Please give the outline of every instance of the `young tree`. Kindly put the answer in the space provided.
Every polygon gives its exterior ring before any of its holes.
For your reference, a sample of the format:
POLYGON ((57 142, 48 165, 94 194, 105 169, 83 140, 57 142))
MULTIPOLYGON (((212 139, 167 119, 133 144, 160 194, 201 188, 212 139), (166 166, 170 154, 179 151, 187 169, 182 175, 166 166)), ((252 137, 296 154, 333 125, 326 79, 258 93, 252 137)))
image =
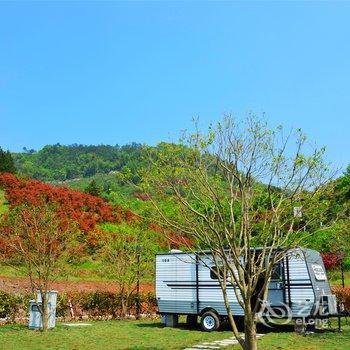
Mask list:
POLYGON ((140 307, 139 293, 140 280, 146 273, 150 272, 153 259, 150 255, 152 243, 150 233, 141 221, 125 227, 120 225, 112 227, 112 231, 108 232, 103 238, 102 247, 98 253, 102 261, 101 274, 108 277, 116 283, 120 298, 122 316, 125 317, 129 309, 132 305, 131 301, 136 295, 136 312, 139 317, 140 307))
POLYGON ((4 152, 0 146, 0 173, 3 172, 15 173, 16 172, 16 168, 11 153, 8 151, 4 152))
POLYGON ((99 197, 101 195, 101 191, 102 191, 100 187, 97 183, 95 179, 93 179, 85 189, 84 192, 94 196, 99 197))
POLYGON ((24 267, 29 278, 31 287, 33 293, 39 291, 41 296, 42 304, 37 306, 42 317, 43 329, 44 331, 48 329, 48 316, 47 293, 50 289, 51 282, 56 278, 62 267, 61 263, 67 260, 73 252, 73 241, 74 227, 70 222, 63 220, 58 216, 54 207, 46 206, 24 205, 11 209, 7 218, 0 228, 1 252, 1 257, 4 262, 15 268, 24 267))
POLYGON ((200 252, 197 257, 205 265, 205 250, 209 250, 218 269, 213 269, 219 280, 230 324, 234 334, 243 349, 250 350, 257 350, 256 325, 259 314, 266 306, 268 287, 272 271, 276 263, 285 257, 289 248, 299 245, 303 237, 307 236, 309 224, 316 222, 321 209, 317 210, 324 187, 327 169, 322 160, 324 149, 318 150, 310 148, 299 129, 284 135, 282 127, 272 132, 263 121, 251 116, 241 123, 228 116, 205 134, 198 130, 192 135, 184 135, 179 145, 169 144, 160 145, 156 152, 148 149, 149 167, 143 174, 143 190, 148 194, 157 211, 157 219, 164 225, 192 239, 194 245, 191 250, 200 252), (228 297, 227 290, 232 285, 236 286, 234 290, 238 301, 244 312, 244 339, 238 331, 228 297), (162 201, 170 196, 173 202, 174 212, 170 217, 162 208, 162 201), (296 211, 301 215, 295 215, 295 207, 302 208, 296 211), (258 251, 253 247, 262 247, 258 251))

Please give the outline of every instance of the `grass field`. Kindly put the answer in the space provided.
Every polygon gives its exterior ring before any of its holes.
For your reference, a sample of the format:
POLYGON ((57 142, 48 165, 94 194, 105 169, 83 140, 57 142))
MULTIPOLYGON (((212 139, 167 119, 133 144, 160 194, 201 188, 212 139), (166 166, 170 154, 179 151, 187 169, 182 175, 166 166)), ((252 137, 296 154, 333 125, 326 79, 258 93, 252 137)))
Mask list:
MULTIPOLYGON (((198 330, 189 330, 185 326, 178 328, 163 328, 158 320, 154 321, 140 321, 125 320, 121 321, 107 321, 91 322, 92 326, 84 327, 68 327, 59 324, 55 329, 45 333, 28 330, 26 326, 16 325, 8 325, 0 327, 0 348, 11 350, 38 350, 45 349, 70 350, 91 349, 96 350, 123 349, 140 350, 161 349, 168 350, 183 349, 192 345, 228 338, 233 335, 227 330, 210 333, 205 333, 198 330)), ((345 326, 342 334, 330 332, 305 336, 297 335, 289 329, 288 331, 280 330, 265 334, 259 341, 259 350, 346 350, 350 350, 350 326, 345 326)), ((239 350, 238 345, 230 349, 239 350)))

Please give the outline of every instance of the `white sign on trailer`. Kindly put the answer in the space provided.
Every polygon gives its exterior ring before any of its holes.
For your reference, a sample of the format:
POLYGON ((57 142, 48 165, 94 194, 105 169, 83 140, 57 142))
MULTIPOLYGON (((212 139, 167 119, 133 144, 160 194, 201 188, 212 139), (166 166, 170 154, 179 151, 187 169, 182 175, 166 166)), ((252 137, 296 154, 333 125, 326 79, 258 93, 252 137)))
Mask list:
POLYGON ((325 273, 321 265, 317 264, 312 264, 312 267, 316 280, 321 281, 323 281, 327 280, 326 274, 325 273))

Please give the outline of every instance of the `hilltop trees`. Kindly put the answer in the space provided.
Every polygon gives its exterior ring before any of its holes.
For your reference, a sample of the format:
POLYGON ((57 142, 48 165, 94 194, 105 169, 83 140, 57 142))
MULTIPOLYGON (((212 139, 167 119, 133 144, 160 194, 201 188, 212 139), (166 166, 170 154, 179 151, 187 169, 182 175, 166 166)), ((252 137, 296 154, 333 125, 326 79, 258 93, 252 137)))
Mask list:
POLYGON ((20 173, 35 179, 47 181, 62 181, 76 178, 89 177, 98 174, 106 174, 112 171, 119 171, 127 166, 134 174, 133 181, 137 182, 136 168, 140 167, 142 163, 141 153, 142 145, 135 143, 123 146, 99 145, 81 145, 77 144, 69 145, 62 145, 58 144, 45 146, 40 150, 36 152, 26 152, 14 154, 15 162, 20 173))
POLYGON ((327 169, 322 159, 324 150, 310 149, 303 134, 298 130, 284 135, 282 127, 271 131, 265 123, 250 115, 242 124, 228 116, 205 134, 197 129, 194 134, 184 135, 181 145, 166 145, 155 154, 151 148, 149 152, 149 168, 143 173, 143 189, 150 197, 157 211, 156 219, 165 226, 190 238, 194 244, 194 250, 201 251, 198 257, 203 264, 201 257, 206 256, 205 249, 209 250, 218 269, 212 269, 220 284, 230 324, 235 336, 244 350, 257 350, 256 327, 259 313, 265 309, 270 278, 275 264, 285 256, 287 248, 299 245, 304 237, 312 233, 307 231, 315 222, 319 222, 319 216, 325 209, 321 200, 327 179, 327 169), (244 312, 244 338, 239 334, 227 295, 227 287, 235 285, 236 297, 244 312), (164 199, 171 197, 174 215, 169 215, 163 209, 161 204, 164 199), (302 207, 302 217, 292 214, 295 207, 302 207), (258 246, 262 248, 258 252, 253 248, 258 246))
POLYGON ((4 152, 0 146, 0 173, 3 172, 15 173, 16 172, 16 168, 11 153, 8 151, 4 152))

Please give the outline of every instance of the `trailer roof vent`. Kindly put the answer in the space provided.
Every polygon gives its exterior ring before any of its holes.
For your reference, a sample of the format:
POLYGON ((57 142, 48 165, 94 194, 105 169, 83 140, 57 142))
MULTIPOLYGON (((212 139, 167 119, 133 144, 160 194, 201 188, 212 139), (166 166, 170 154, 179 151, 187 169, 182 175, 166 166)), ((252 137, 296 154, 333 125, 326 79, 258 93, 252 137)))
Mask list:
POLYGON ((183 251, 176 249, 172 249, 168 252, 172 254, 180 253, 183 251))

